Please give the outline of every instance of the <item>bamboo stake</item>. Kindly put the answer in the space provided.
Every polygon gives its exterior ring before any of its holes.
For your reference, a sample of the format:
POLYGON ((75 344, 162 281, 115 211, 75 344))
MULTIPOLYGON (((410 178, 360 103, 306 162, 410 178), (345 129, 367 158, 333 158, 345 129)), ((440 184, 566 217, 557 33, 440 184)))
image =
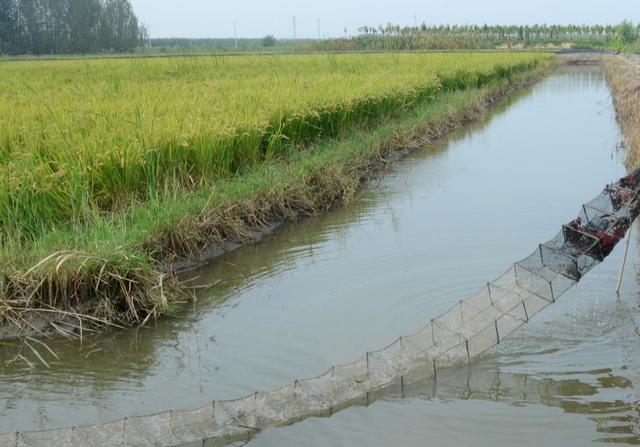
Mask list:
POLYGON ((620 292, 621 284, 625 266, 629 247, 631 231, 631 226, 627 232, 625 239, 625 248, 623 258, 621 262, 617 283, 616 288, 616 295, 619 296, 620 292))

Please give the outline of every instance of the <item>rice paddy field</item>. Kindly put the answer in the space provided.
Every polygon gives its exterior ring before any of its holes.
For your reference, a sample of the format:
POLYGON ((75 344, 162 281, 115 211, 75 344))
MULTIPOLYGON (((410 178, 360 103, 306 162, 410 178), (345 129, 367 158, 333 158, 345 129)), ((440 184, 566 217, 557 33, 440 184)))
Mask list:
POLYGON ((0 62, 0 318, 22 326, 25 312, 35 309, 57 309, 72 305, 104 321, 139 321, 167 310, 173 274, 167 268, 176 257, 188 257, 212 241, 241 236, 242 228, 263 224, 270 215, 289 217, 311 213, 353 193, 362 171, 343 168, 350 163, 356 166, 376 157, 375 150, 362 150, 354 154, 321 153, 327 141, 339 141, 355 129, 372 129, 436 102, 437 98, 504 84, 553 63, 553 56, 539 53, 490 53, 404 54, 360 54, 80 60, 0 62))

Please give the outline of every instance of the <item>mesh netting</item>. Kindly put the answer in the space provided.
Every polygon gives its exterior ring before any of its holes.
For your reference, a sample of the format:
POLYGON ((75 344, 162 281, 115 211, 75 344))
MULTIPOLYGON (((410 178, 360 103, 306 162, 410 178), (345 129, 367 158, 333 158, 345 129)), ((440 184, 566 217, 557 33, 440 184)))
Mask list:
POLYGON ((465 363, 499 343, 557 299, 607 256, 624 235, 640 211, 639 191, 640 170, 609 186, 596 198, 582 207, 579 217, 564 226, 554 238, 538 246, 531 255, 513 265, 508 271, 482 288, 477 294, 459 302, 447 312, 433 320, 417 333, 401 337, 382 350, 367 353, 352 363, 334 366, 317 377, 296 381, 278 390, 257 392, 240 399, 228 401, 214 401, 199 409, 183 411, 170 411, 149 416, 133 417, 110 423, 37 432, 0 434, 0 446, 66 446, 187 446, 220 445, 249 438, 261 429, 290 424, 310 416, 327 416, 345 407, 356 404, 369 404, 377 394, 391 387, 404 387, 407 383, 437 376, 444 368, 465 363))

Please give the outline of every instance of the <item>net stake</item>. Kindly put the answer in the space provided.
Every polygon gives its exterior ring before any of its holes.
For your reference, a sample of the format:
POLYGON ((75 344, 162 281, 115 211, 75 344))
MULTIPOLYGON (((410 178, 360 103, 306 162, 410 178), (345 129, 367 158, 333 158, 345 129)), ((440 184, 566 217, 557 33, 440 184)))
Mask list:
POLYGON ((434 345, 436 345, 434 331, 434 327, 435 323, 433 318, 431 321, 431 327, 432 341, 434 345))
POLYGON ((631 226, 627 232, 625 239, 625 248, 623 258, 620 266, 619 273, 616 286, 616 294, 619 299, 621 285, 624 271, 630 242, 631 226))
POLYGON ((470 364, 471 360, 469 348, 469 343, 468 339, 465 339, 465 344, 467 355, 468 364, 470 364))

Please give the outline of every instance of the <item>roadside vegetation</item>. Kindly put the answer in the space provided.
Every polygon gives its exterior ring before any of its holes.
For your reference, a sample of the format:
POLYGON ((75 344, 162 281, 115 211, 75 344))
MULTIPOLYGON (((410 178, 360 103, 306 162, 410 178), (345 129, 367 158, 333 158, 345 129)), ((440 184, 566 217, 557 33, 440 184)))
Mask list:
POLYGON ((497 93, 553 63, 553 57, 546 54, 467 53, 453 54, 318 55, 305 56, 15 62, 3 62, 0 86, 0 317, 19 326, 34 324, 30 314, 63 310, 69 315, 84 314, 92 321, 138 323, 161 314, 181 295, 171 266, 177 259, 194 258, 206 247, 229 240, 247 240, 251 230, 274 221, 290 221, 350 200, 371 163, 385 153, 384 141, 412 134, 412 126, 444 119, 439 128, 479 106, 485 96, 497 93))
POLYGON ((627 148, 627 164, 630 168, 634 169, 640 166, 640 59, 631 59, 620 56, 605 59, 605 67, 609 83, 612 89, 617 116, 625 136, 627 148))
POLYGON ((554 48, 581 48, 615 50, 637 50, 640 25, 635 25, 628 20, 616 25, 491 25, 472 25, 452 26, 448 25, 430 26, 423 24, 419 26, 403 26, 391 24, 384 26, 364 26, 360 28, 358 36, 342 39, 330 39, 311 42, 300 47, 315 51, 390 51, 451 50, 508 49, 537 48, 541 49, 554 48))
POLYGON ((402 26, 389 23, 385 25, 359 27, 357 36, 342 38, 316 39, 269 39, 270 35, 263 39, 151 39, 148 46, 140 51, 149 54, 177 53, 194 54, 241 52, 262 52, 291 53, 295 52, 428 51, 494 50, 561 49, 585 49, 632 52, 640 51, 638 40, 640 26, 627 20, 615 25, 465 25, 436 25, 402 26))
POLYGON ((139 50, 147 54, 169 54, 173 53, 196 54, 241 52, 298 53, 328 52, 389 51, 445 51, 484 50, 581 49, 634 52, 640 51, 638 40, 640 26, 627 20, 615 25, 459 25, 436 25, 402 26, 389 23, 385 25, 360 27, 356 36, 344 38, 314 39, 271 39, 271 35, 263 39, 182 39, 176 38, 150 39, 148 47, 139 50))

